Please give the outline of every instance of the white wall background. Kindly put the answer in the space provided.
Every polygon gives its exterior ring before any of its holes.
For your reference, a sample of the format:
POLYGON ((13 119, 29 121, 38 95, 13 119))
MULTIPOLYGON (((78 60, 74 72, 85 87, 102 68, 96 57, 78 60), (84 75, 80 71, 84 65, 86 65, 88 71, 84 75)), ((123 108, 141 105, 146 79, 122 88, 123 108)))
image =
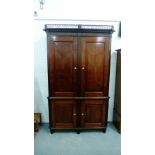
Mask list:
MULTIPOLYGON (((87 0, 83 1, 81 0, 77 1, 69 0, 45 0, 44 9, 40 11, 39 0, 35 0, 35 5, 33 10, 37 12, 37 16, 34 17, 34 92, 34 108, 35 112, 40 112, 42 115, 42 122, 48 122, 48 102, 47 98, 48 94, 48 87, 47 64, 47 53, 46 34, 43 30, 45 24, 102 24, 106 24, 113 25, 115 30, 112 36, 111 55, 111 62, 110 79, 109 94, 110 98, 109 103, 109 108, 108 121, 112 121, 113 108, 114 100, 115 78, 116 59, 116 55, 115 50, 120 48, 120 39, 118 36, 119 22, 120 18, 119 18, 119 12, 118 14, 114 12, 112 13, 105 7, 109 2, 102 0, 95 0, 93 4, 87 0)), ((115 7, 116 11, 118 8, 115 7)))
POLYGON ((104 20, 120 20, 121 15, 120 0, 76 0, 44 0, 45 2, 43 9, 44 10, 40 10, 40 6, 39 1, 41 0, 35 0, 35 3, 34 10, 38 12, 38 17, 35 18, 38 19, 71 19, 86 20, 84 19, 91 20, 104 20))

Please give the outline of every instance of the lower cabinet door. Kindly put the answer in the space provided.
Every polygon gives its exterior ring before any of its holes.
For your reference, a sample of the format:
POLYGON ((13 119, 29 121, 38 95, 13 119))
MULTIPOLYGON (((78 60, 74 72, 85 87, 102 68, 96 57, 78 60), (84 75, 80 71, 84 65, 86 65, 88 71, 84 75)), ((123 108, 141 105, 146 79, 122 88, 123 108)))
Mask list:
POLYGON ((107 105, 106 101, 100 100, 85 100, 81 102, 81 127, 84 128, 95 128, 106 127, 107 115, 107 105))
POLYGON ((68 100, 55 100, 57 101, 52 101, 52 109, 51 113, 52 117, 52 128, 58 128, 62 129, 67 128, 65 129, 74 128, 76 127, 76 101, 68 100))

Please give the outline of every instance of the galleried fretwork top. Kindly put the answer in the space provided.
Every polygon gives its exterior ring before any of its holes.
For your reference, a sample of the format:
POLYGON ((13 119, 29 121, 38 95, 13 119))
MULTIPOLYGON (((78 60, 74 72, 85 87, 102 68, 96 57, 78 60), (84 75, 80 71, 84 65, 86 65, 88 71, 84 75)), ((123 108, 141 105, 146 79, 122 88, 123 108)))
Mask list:
POLYGON ((55 32, 53 33, 58 32, 73 33, 103 33, 112 34, 114 31, 114 27, 111 25, 84 25, 68 24, 46 24, 45 27, 44 31, 45 30, 47 32, 55 32))

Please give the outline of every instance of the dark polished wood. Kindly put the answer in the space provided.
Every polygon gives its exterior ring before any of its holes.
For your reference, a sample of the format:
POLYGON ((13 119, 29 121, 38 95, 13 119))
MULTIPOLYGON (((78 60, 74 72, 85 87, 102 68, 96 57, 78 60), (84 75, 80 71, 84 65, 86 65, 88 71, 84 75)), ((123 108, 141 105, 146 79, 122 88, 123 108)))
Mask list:
POLYGON ((48 97, 49 100, 63 100, 61 99, 66 100, 88 100, 89 99, 93 100, 96 99, 94 100, 100 99, 98 100, 103 99, 109 99, 108 95, 106 98, 106 96, 102 97, 104 96, 99 96, 97 97, 48 97))
MULTIPOLYGON (((109 70, 110 64, 109 66, 110 57, 109 46, 110 39, 111 38, 102 36, 103 37, 98 37, 92 36, 94 37, 89 36, 91 37, 81 37, 81 61, 82 59, 81 66, 81 96, 93 98, 99 98, 103 96, 108 96, 109 82, 109 70)), ((82 109, 81 123, 82 127, 87 128, 105 127, 106 125, 107 111, 108 103, 103 100, 83 100, 85 101, 81 101, 82 109)))
POLYGON ((52 134, 56 130, 60 130, 64 129, 68 130, 73 129, 78 133, 83 130, 90 129, 99 129, 105 131, 107 126, 108 108, 108 101, 109 81, 110 59, 110 49, 111 35, 113 31, 113 27, 109 26, 101 26, 75 25, 71 25, 69 29, 68 26, 59 25, 62 28, 57 28, 56 29, 57 25, 46 25, 45 30, 47 33, 48 45, 48 77, 49 95, 48 99, 49 105, 49 110, 50 130, 52 134))
POLYGON ((117 50, 117 57, 116 72, 116 79, 115 90, 115 94, 114 109, 113 118, 113 122, 117 129, 120 134, 121 132, 121 49, 117 50))
POLYGON ((81 61, 82 59, 81 65, 82 63, 81 70, 81 96, 91 97, 108 96, 109 78, 109 69, 110 65, 109 64, 110 58, 109 45, 109 41, 110 43, 109 37, 81 37, 81 61))
POLYGON ((106 109, 107 111, 106 107, 107 105, 106 101, 102 100, 86 100, 81 102, 81 127, 86 128, 90 128, 105 127, 106 125, 106 109))
POLYGON ((50 81, 49 86, 49 94, 50 96, 61 97, 71 97, 76 96, 76 92, 77 68, 77 38, 73 36, 52 36, 50 41, 49 42, 49 77, 50 81))
POLYGON ((65 100, 61 100, 57 101, 53 101, 52 104, 52 116, 49 117, 52 117, 52 122, 53 122, 52 124, 53 128, 76 128, 76 118, 77 114, 76 109, 76 101, 68 100, 69 101, 65 100))

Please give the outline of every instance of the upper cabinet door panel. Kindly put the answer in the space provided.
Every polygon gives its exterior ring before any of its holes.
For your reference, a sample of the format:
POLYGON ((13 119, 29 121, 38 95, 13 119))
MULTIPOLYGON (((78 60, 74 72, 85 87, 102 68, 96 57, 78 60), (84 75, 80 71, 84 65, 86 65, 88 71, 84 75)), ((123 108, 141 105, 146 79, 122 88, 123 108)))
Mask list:
POLYGON ((82 96, 108 96, 108 92, 109 74, 109 61, 110 57, 109 42, 109 38, 107 37, 81 37, 81 61, 82 59, 81 68, 81 73, 82 77, 81 84, 82 96))
POLYGON ((65 97, 66 96, 74 96, 76 91, 76 86, 75 88, 76 82, 76 78, 77 74, 76 70, 77 64, 77 38, 72 36, 51 36, 52 40, 50 41, 49 58, 49 64, 50 62, 49 69, 49 81, 51 81, 49 88, 50 92, 49 91, 50 95, 55 96, 65 97))

